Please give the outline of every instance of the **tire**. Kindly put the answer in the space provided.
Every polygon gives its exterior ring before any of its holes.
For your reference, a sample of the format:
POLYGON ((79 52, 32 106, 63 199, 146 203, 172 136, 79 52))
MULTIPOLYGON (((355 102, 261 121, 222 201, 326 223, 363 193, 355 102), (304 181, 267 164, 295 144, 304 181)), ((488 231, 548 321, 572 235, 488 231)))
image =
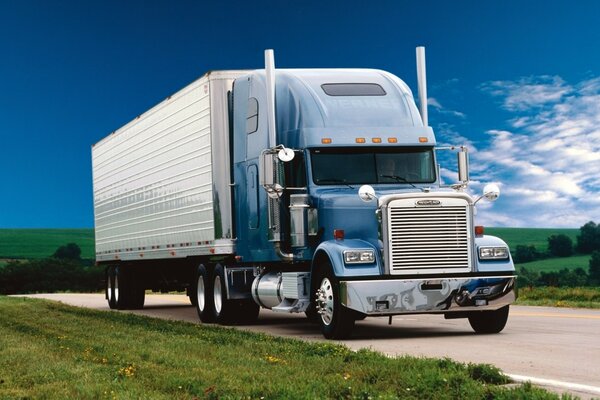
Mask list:
POLYGON ((105 297, 107 300, 110 309, 116 309, 117 307, 115 299, 115 290, 114 292, 115 284, 115 266, 109 266, 106 270, 106 278, 105 297))
POLYGON ((128 289, 129 291, 129 298, 128 309, 143 309, 145 301, 145 290, 144 281, 142 280, 138 270, 132 269, 128 271, 127 277, 129 285, 128 289))
POLYGON ((218 263, 215 268, 212 280, 213 284, 212 289, 212 304, 214 321, 220 324, 226 325, 237 324, 250 324, 256 320, 260 311, 260 307, 251 299, 227 299, 227 292, 225 274, 225 268, 218 263))
POLYGON ((120 265, 115 268, 114 279, 114 302, 117 309, 122 310, 128 309, 130 300, 130 292, 129 288, 130 284, 130 279, 124 268, 120 265))
POLYGON ((219 264, 217 264, 214 271, 212 282, 213 316, 215 321, 220 324, 229 324, 234 322, 236 315, 235 310, 231 301, 227 299, 227 292, 225 274, 225 270, 223 266, 219 264))
POLYGON ((192 301, 194 304, 200 320, 204 323, 210 323, 215 321, 213 290, 213 282, 205 266, 201 264, 197 269, 192 296, 196 299, 192 301))
POLYGON ((355 321, 352 311, 342 305, 339 298, 339 282, 334 275, 330 263, 328 262, 320 267, 322 267, 317 280, 317 288, 315 302, 319 315, 318 320, 323 336, 328 339, 345 339, 351 336, 355 321))
POLYGON ((135 309, 139 309, 143 308, 145 300, 145 289, 142 281, 136 278, 136 271, 131 265, 126 268, 122 265, 120 265, 114 268, 113 291, 114 308, 121 310, 135 309))
POLYGON ((470 324, 476 334, 493 334, 501 332, 506 325, 509 313, 509 305, 493 311, 482 311, 471 314, 468 318, 470 324))

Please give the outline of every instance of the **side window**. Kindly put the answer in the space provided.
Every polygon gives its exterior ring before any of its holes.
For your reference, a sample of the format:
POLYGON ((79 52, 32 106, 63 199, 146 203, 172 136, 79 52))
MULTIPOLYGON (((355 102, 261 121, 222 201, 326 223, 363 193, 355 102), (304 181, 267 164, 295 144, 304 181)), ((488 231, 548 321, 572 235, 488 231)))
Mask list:
POLYGON ((256 132, 258 129, 258 102, 256 98, 253 97, 248 99, 248 109, 246 125, 246 133, 249 134, 256 132))

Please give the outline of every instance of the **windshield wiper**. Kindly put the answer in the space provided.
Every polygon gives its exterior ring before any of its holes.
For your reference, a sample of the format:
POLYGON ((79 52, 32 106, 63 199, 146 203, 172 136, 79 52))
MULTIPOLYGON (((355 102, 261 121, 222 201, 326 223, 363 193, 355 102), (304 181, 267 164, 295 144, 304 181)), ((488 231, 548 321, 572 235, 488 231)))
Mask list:
POLYGON ((341 184, 346 186, 354 190, 354 187, 348 184, 345 180, 337 179, 318 179, 316 183, 319 184, 341 184))
POLYGON ((409 181, 405 178, 400 176, 394 175, 379 175, 380 177, 385 178, 393 179, 397 181, 397 182, 401 182, 406 183, 413 187, 413 188, 418 189, 422 191, 426 191, 422 188, 420 188, 415 185, 411 182, 409 181))

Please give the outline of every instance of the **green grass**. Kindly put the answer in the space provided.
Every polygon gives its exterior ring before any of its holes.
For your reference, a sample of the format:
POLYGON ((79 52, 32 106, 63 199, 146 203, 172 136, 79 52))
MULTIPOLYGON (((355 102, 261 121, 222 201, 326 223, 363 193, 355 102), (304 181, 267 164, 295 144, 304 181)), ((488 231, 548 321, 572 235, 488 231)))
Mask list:
POLYGON ((534 245, 538 251, 544 252, 548 250, 548 243, 547 238, 552 235, 564 234, 571 238, 575 246, 576 242, 576 237, 580 233, 579 229, 538 228, 486 228, 485 229, 486 234, 496 236, 504 240, 509 246, 509 248, 513 249, 518 245, 534 245))
POLYGON ((71 243, 75 243, 79 245, 82 251, 81 257, 85 259, 95 259, 94 240, 94 229, 0 229, 0 259, 39 259, 49 257, 55 252, 58 247, 71 243))
POLYGON ((527 384, 511 388, 498 386, 508 381, 496 368, 488 365, 460 364, 447 359, 390 358, 369 350, 354 352, 343 346, 330 343, 312 343, 231 329, 155 319, 116 312, 104 312, 67 306, 59 303, 29 299, 0 297, 0 366, 0 398, 89 399, 128 399, 141 398, 164 399, 370 399, 422 398, 437 399, 549 399, 557 396, 527 384))
POLYGON ((535 287, 533 288, 520 288, 518 295, 517 304, 526 305, 543 306, 560 307, 589 308, 600 309, 600 287, 567 288, 547 287, 535 287))
POLYGON ((587 271, 589 266, 590 255, 579 255, 575 256, 567 257, 552 258, 525 263, 517 264, 517 269, 523 267, 530 271, 545 272, 558 271, 562 269, 566 269, 573 270, 577 268, 581 268, 587 271))

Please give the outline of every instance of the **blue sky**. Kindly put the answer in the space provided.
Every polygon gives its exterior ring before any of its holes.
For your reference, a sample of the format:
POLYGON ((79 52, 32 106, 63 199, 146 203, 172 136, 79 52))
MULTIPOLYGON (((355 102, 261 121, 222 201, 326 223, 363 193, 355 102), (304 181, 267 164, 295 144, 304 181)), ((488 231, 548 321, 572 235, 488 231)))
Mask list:
POLYGON ((578 227, 590 220, 600 221, 600 2, 594 1, 312 1, 88 1, 0 1, 0 227, 93 227, 90 145, 209 70, 262 68, 264 48, 275 48, 276 67, 360 67, 385 69, 401 77, 416 91, 415 46, 426 45, 431 123, 441 143, 468 144, 471 152, 472 191, 479 192, 486 182, 497 182, 503 193, 496 203, 479 206, 478 222, 490 226, 578 227))

